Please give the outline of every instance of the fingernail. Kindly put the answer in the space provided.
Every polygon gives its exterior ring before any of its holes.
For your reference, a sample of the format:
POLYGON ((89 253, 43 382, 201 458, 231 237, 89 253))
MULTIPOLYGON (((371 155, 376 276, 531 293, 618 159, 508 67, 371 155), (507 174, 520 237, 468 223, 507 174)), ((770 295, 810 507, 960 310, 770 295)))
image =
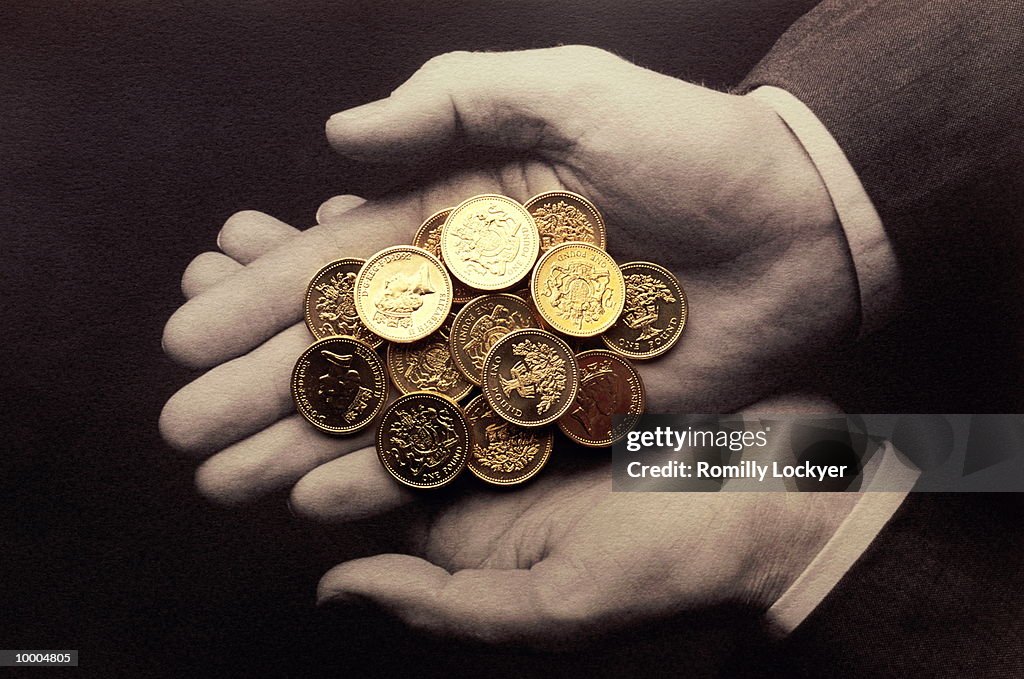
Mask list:
POLYGON ((365 119, 369 117, 380 113, 388 104, 389 99, 382 99, 373 102, 339 112, 330 117, 329 122, 336 123, 341 123, 365 119))

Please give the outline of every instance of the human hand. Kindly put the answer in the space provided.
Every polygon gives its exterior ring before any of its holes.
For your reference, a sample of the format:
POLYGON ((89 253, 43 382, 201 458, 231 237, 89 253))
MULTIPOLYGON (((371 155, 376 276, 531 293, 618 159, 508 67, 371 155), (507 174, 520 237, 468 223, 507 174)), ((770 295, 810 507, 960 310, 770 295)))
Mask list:
MULTIPOLYGON (((737 604, 762 613, 787 589, 836 530, 858 498, 852 493, 687 492, 647 493, 612 492, 608 457, 594 458, 591 451, 562 451, 533 482, 513 492, 469 484, 434 503, 415 503, 383 529, 405 537, 406 553, 383 554, 345 562, 325 574, 318 587, 319 603, 368 603, 396 616, 415 629, 454 640, 560 648, 685 613, 696 613, 721 604, 737 604)), ((329 463, 302 479, 292 493, 292 508, 299 515, 322 522, 343 523, 353 517, 347 485, 329 463)), ((835 412, 821 399, 788 396, 757 405, 763 413, 835 412)), ((394 481, 378 466, 363 471, 362 486, 377 486, 383 494, 394 481)), ((772 446, 758 453, 759 459, 782 458, 783 431, 775 431, 772 446)))
MULTIPOLYGON (((172 397, 161 416, 161 431, 173 446, 203 456, 214 454, 196 474, 201 492, 223 503, 237 503, 287 486, 318 465, 342 455, 355 493, 360 470, 377 464, 369 433, 346 439, 326 438, 295 415, 288 387, 291 365, 312 339, 301 322, 301 298, 308 279, 320 266, 339 256, 367 256, 386 246, 408 241, 421 220, 478 192, 500 192, 522 200, 545 190, 568 189, 589 196, 609 217, 609 249, 618 260, 653 259, 672 268, 683 281, 693 311, 679 347, 659 360, 638 366, 646 384, 651 412, 716 412, 734 409, 776 389, 799 366, 847 335, 856 315, 855 287, 828 197, 813 167, 782 122, 754 100, 722 94, 647 71, 593 48, 567 47, 506 54, 452 54, 431 61, 388 99, 333 118, 328 125, 329 141, 346 156, 383 162, 417 161, 435 176, 413 188, 355 208, 289 239, 185 304, 168 322, 164 337, 166 352, 188 366, 212 369, 172 397), (473 168, 448 167, 448 158, 468 154, 477 158, 473 168)), ((394 504, 409 500, 408 491, 396 486, 385 493, 394 504)))

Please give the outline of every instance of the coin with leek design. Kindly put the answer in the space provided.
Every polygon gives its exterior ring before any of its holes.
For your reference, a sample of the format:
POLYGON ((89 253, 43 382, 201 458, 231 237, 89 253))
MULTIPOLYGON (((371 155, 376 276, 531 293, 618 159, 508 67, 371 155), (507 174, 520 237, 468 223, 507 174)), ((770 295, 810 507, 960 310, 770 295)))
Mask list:
POLYGON ((442 395, 431 392, 415 392, 398 397, 386 410, 379 426, 376 438, 378 457, 385 470, 397 481, 407 486, 423 489, 439 488, 453 481, 466 465, 471 443, 471 434, 464 413, 454 401, 442 395))
MULTIPOLYGON (((441 251, 441 231, 445 221, 451 210, 450 208, 435 213, 426 219, 415 233, 412 244, 429 252, 444 263, 441 251)), ((480 293, 468 287, 458 279, 453 277, 453 303, 458 304, 464 304, 480 293)))
POLYGON ((355 279, 365 260, 354 258, 342 258, 329 263, 318 271, 308 285, 305 297, 304 316, 306 325, 316 339, 339 335, 350 336, 374 348, 380 347, 384 340, 369 331, 359 318, 355 305, 354 294, 355 279))
POLYGON ((467 466, 474 475, 488 483, 498 485, 513 485, 525 482, 537 474, 548 461, 553 447, 553 435, 550 429, 529 429, 515 425, 498 416, 492 409, 483 395, 479 395, 466 404, 465 411, 472 435, 472 445, 467 466))
POLYGON ((553 248, 543 255, 537 263, 531 278, 531 296, 540 314, 555 332, 575 337, 590 337, 602 333, 614 324, 622 311, 625 300, 625 284, 619 267, 609 255, 598 247, 583 243, 566 243, 553 248))
POLYGON ((315 342, 303 352, 294 366, 291 382, 292 395, 298 411, 311 424, 324 432, 342 435, 356 432, 367 426, 383 408, 388 396, 388 383, 382 361, 372 348, 352 338, 340 336, 333 336, 315 342))
POLYGON ((540 236, 542 253, 558 245, 568 242, 585 242, 604 250, 607 245, 607 230, 602 216, 593 203, 583 196, 567 191, 549 191, 535 196, 527 201, 524 205, 534 218, 540 236))
POLYGON ((513 331, 496 342, 485 357, 482 389, 487 400, 495 412, 505 420, 524 427, 536 427, 554 422, 569 409, 575 398, 578 386, 578 371, 572 350, 562 339, 546 331, 534 329, 513 331))
POLYGON ((574 402, 567 412, 558 419, 558 426, 565 435, 584 446, 595 447, 607 447, 624 438, 636 426, 646 409, 646 396, 642 379, 629 361, 608 350, 599 349, 584 352, 576 356, 579 372, 580 385, 574 402))
POLYGON ((438 329, 448 317, 452 304, 452 281, 441 262, 427 251, 413 246, 393 246, 380 251, 369 258, 357 274, 354 290, 355 306, 360 319, 369 330, 387 340, 400 343, 412 342, 425 338, 438 329))
POLYGON ((626 357, 639 360, 652 359, 665 353, 678 342, 687 320, 689 307, 685 292, 678 280, 667 268, 648 262, 630 262, 621 266, 626 288, 624 309, 617 322, 601 336, 602 342, 610 349, 626 357))
POLYGON ((449 347, 449 341, 452 324, 451 316, 442 327, 426 338, 417 342, 408 344, 388 344, 386 356, 386 365, 393 383, 402 394, 418 391, 433 391, 458 401, 467 395, 473 386, 454 365, 449 347))
POLYGON ((484 194, 468 199, 452 209, 445 221, 441 234, 442 257, 452 276, 474 289, 490 291, 510 288, 528 275, 539 254, 540 238, 533 218, 523 205, 508 197, 495 194, 484 194))
POLYGON ((451 356, 457 369, 472 383, 478 385, 482 384, 484 360, 491 347, 500 339, 514 330, 538 327, 530 307, 522 298, 511 294, 499 293, 474 298, 456 314, 451 329, 451 356))

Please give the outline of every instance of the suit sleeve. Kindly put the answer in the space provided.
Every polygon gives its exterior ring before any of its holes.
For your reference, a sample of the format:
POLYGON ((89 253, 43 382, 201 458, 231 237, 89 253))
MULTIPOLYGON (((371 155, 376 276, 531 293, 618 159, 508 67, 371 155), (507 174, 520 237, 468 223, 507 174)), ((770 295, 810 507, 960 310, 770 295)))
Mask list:
POLYGON ((829 130, 848 157, 879 214, 894 248, 909 302, 917 303, 937 295, 936 283, 963 287, 988 281, 1009 241, 1019 246, 1024 138, 1021 110, 1024 104, 1024 3, 1019 0, 827 0, 796 22, 746 78, 738 90, 745 92, 766 84, 784 89, 808 106, 829 130))

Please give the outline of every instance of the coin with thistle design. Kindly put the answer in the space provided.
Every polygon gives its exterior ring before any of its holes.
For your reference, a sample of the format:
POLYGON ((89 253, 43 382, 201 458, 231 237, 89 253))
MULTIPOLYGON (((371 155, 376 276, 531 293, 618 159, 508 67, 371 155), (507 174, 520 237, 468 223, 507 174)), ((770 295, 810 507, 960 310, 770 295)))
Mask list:
POLYGON ((512 423, 527 427, 536 427, 554 422, 571 407, 578 388, 578 371, 572 350, 562 339, 546 331, 533 329, 513 331, 499 340, 490 350, 485 358, 482 388, 489 404, 498 415, 512 423))
POLYGON ((676 344, 680 337, 688 317, 688 302, 685 292, 676 277, 667 268, 648 262, 631 262, 621 266, 625 282, 626 294, 624 309, 619 319, 601 338, 605 346, 621 355, 638 360, 654 358, 663 354, 676 344))
POLYGON ((550 429, 529 429, 515 425, 498 416, 489 405, 484 395, 479 395, 466 405, 465 414, 472 433, 472 444, 467 466, 472 473, 485 482, 497 485, 512 485, 524 482, 537 474, 548 461, 553 447, 553 435, 550 429))
POLYGON ((524 205, 534 218, 541 238, 541 253, 566 242, 585 242, 596 246, 603 250, 607 244, 607 232, 604 220, 594 204, 583 196, 567 191, 549 191, 535 196, 527 201, 524 205))

